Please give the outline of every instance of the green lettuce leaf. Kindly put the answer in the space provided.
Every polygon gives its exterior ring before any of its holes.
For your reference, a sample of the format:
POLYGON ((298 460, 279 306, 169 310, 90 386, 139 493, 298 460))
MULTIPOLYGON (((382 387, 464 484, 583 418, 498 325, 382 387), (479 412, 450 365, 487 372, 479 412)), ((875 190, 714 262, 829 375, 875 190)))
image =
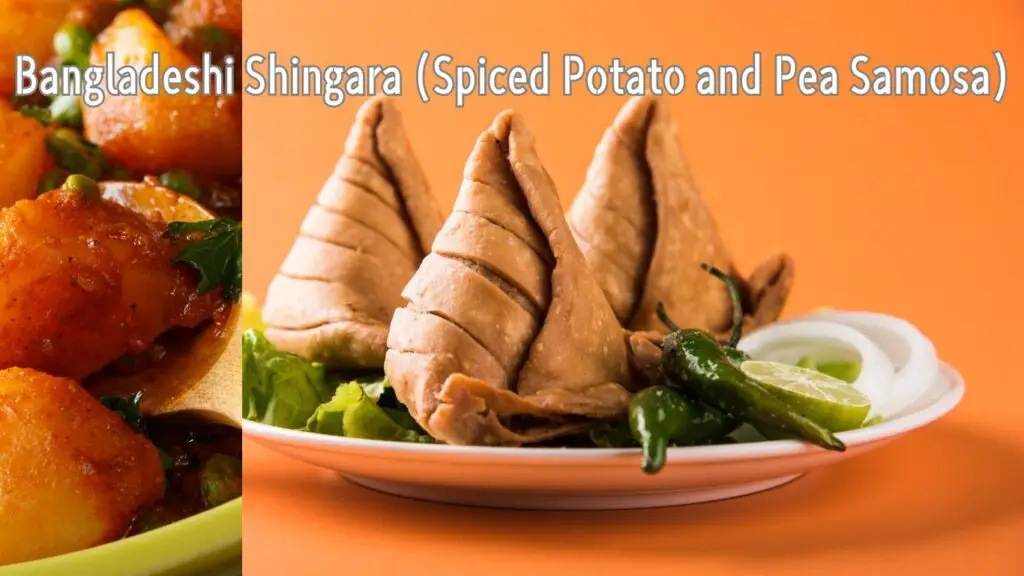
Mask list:
POLYGON ((331 435, 344 436, 344 415, 346 410, 360 401, 365 395, 358 383, 351 382, 339 386, 331 400, 318 406, 306 423, 306 430, 312 432, 331 435))
POLYGON ((381 378, 376 378, 360 380, 357 381, 365 394, 375 402, 379 402, 384 393, 390 388, 390 384, 386 377, 381 378))
POLYGON ((331 391, 326 382, 324 369, 321 364, 308 361, 296 355, 278 350, 259 331, 251 329, 243 334, 243 416, 249 420, 291 429, 301 429, 321 404, 331 399, 331 391))
POLYGON ((422 432, 408 413, 395 409, 383 408, 377 404, 377 400, 388 387, 386 378, 374 381, 352 381, 339 386, 331 400, 319 406, 306 423, 306 430, 317 433, 366 439, 408 442, 433 443, 432 439, 422 432))

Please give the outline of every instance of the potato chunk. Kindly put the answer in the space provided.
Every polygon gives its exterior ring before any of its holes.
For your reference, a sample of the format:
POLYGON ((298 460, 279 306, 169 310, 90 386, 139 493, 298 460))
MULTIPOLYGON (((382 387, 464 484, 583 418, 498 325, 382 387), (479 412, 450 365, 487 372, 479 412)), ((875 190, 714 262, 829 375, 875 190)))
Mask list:
POLYGON ((0 565, 42 558, 80 550, 115 540, 124 534, 140 510, 163 497, 164 475, 156 448, 144 437, 138 434, 73 381, 54 377, 30 370, 10 369, 0 372, 0 565))
MULTIPOLYGON (((184 169, 212 176, 238 176, 241 172, 241 99, 238 93, 232 96, 172 95, 162 91, 160 95, 118 96, 107 95, 103 103, 95 108, 83 107, 83 119, 86 138, 100 146, 105 154, 137 172, 155 174, 174 169, 184 169)), ((139 68, 149 64, 153 53, 159 53, 161 69, 173 67, 183 70, 195 64, 182 50, 175 46, 146 13, 138 9, 122 11, 92 46, 91 64, 102 65, 108 51, 114 54, 115 67, 132 66, 139 68)))
POLYGON ((13 94, 16 76, 15 56, 19 54, 29 55, 35 59, 37 67, 45 64, 52 53, 53 36, 64 20, 66 13, 77 0, 0 0, 0 96, 13 94))
POLYGON ((53 375, 81 379, 91 375, 124 354, 148 349, 158 336, 175 327, 195 328, 209 319, 225 304, 218 292, 199 293, 197 274, 190 267, 172 262, 182 247, 163 236, 166 226, 108 200, 87 198, 71 190, 54 190, 32 200, 20 202, 0 213, 0 368, 20 367, 37 369, 53 375))
POLYGON ((0 209, 8 207, 17 201, 35 196, 37 186, 47 167, 48 157, 45 141, 46 135, 44 127, 35 120, 25 117, 3 105, 0 109, 0 209))

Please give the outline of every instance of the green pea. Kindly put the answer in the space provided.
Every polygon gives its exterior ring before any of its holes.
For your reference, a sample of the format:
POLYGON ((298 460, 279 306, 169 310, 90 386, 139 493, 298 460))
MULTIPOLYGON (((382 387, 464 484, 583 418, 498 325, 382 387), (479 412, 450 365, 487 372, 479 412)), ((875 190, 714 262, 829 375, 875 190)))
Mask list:
POLYGON ((76 191, 88 198, 99 198, 100 194, 98 184, 92 179, 80 174, 72 174, 66 180, 62 189, 76 191))
POLYGON ((56 54, 64 63, 71 63, 83 67, 88 64, 89 54, 93 41, 93 36, 85 27, 75 24, 65 24, 56 33, 53 40, 53 46, 56 54))
POLYGON ((60 124, 67 126, 80 127, 82 123, 82 111, 77 98, 70 95, 64 95, 56 98, 51 104, 49 108, 49 114, 52 119, 60 124))
POLYGON ((226 455, 214 454, 203 466, 200 472, 200 485, 203 502, 206 508, 213 508, 241 496, 242 488, 242 465, 241 460, 226 455))
POLYGON ((62 168, 54 168, 44 175, 37 187, 37 192, 41 194, 58 189, 66 180, 70 174, 68 171, 62 168))
POLYGON ((189 197, 193 199, 197 199, 201 196, 201 191, 191 175, 187 172, 180 170, 174 170, 162 174, 159 179, 162 185, 178 193, 189 197))

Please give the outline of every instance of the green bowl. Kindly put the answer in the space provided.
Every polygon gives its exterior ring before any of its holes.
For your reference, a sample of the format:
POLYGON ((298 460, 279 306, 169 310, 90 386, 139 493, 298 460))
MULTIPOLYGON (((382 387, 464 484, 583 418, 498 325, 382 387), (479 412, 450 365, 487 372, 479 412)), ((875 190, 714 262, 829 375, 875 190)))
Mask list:
POLYGON ((242 498, 230 502, 192 517, 146 533, 80 552, 0 568, 0 576, 55 576, 92 575, 115 576, 233 576, 241 575, 242 534, 242 498))

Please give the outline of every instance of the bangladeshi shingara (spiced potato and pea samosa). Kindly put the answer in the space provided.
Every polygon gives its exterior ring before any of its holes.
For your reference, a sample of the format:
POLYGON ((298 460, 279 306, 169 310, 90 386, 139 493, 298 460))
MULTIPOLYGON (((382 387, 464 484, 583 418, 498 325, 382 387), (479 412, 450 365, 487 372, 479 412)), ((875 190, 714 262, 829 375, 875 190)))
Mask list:
POLYGON ((794 265, 790 257, 782 252, 765 260, 746 280, 738 275, 708 207, 697 188, 680 145, 676 126, 669 114, 668 102, 654 97, 637 97, 626 103, 600 141, 582 187, 568 214, 569 225, 589 264, 622 325, 632 330, 664 334, 668 331, 657 315, 657 305, 662 302, 669 317, 686 326, 706 330, 725 340, 731 327, 733 308, 726 285, 702 269, 702 264, 709 264, 731 276, 744 298, 744 332, 778 319, 792 284, 794 265))
POLYGON ((406 136, 399 111, 392 101, 377 97, 361 106, 346 142, 345 151, 302 224, 299 235, 268 290, 263 318, 267 325, 265 335, 277 347, 334 368, 383 367, 388 329, 395 309, 402 306, 401 291, 423 259, 443 221, 406 136))
POLYGON ((552 181, 536 153, 533 136, 520 117, 509 111, 498 116, 490 128, 481 135, 467 164, 455 208, 435 240, 433 248, 403 293, 409 304, 396 312, 391 328, 385 370, 396 393, 420 425, 434 437, 451 444, 519 444, 557 436, 580 428, 582 418, 607 418, 622 413, 629 400, 630 373, 625 335, 571 234, 552 181), (549 421, 535 426, 513 424, 517 415, 549 421))

